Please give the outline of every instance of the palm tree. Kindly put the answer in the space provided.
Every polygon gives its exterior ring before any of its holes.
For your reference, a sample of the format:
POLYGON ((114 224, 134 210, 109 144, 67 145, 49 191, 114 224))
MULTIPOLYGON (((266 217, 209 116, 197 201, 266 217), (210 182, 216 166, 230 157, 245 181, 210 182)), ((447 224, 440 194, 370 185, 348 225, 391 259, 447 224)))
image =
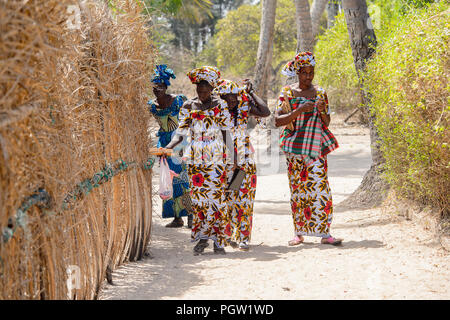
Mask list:
MULTIPOLYGON (((314 39, 318 33, 319 29, 319 25, 320 19, 324 11, 326 6, 327 6, 328 0, 314 0, 313 4, 312 5, 310 15, 311 13, 312 29, 312 33, 314 39)), ((334 0, 329 0, 332 1, 334 0)))
POLYGON ((181 6, 177 13, 177 18, 185 21, 189 21, 194 23, 199 24, 207 18, 212 16, 211 10, 212 4, 210 0, 185 0, 181 2, 181 6))
POLYGON ((200 52, 205 46, 207 42, 215 33, 215 27, 219 19, 223 18, 228 11, 238 8, 245 1, 243 0, 171 0, 168 2, 179 2, 180 4, 176 12, 173 12, 171 17, 168 18, 172 32, 175 34, 176 44, 179 48, 183 48, 195 53, 200 52))
MULTIPOLYGON (((162 2, 153 0, 141 0, 144 7, 144 13, 150 15, 154 13, 176 14, 182 17, 191 21, 198 21, 201 19, 201 15, 205 13, 210 14, 210 9, 212 5, 211 0, 166 0, 162 2)), ((112 2, 111 0, 108 0, 108 4, 112 2)))
POLYGON ((355 67, 358 74, 365 112, 369 115, 369 123, 371 142, 372 166, 365 175, 361 184, 349 199, 353 204, 362 204, 382 201, 384 195, 383 193, 387 188, 387 184, 381 177, 381 172, 384 161, 379 144, 379 136, 374 125, 374 116, 370 114, 369 108, 370 102, 370 96, 363 89, 363 74, 367 62, 375 52, 375 48, 377 44, 376 38, 367 8, 366 0, 342 0, 342 6, 347 24, 355 67))
POLYGON ((267 101, 267 91, 268 83, 267 78, 269 74, 268 69, 271 64, 273 49, 273 44, 275 20, 277 0, 263 0, 262 7, 261 28, 255 71, 254 85, 255 89, 264 100, 267 101))
POLYGON ((310 12, 310 8, 308 0, 294 0, 296 8, 297 37, 297 52, 304 51, 313 51, 314 39, 312 31, 312 24, 310 12))
POLYGON ((327 6, 327 28, 330 28, 334 26, 335 18, 338 15, 339 11, 340 4, 340 0, 329 0, 327 6))
POLYGON ((365 0, 342 0, 342 5, 347 25, 355 66, 360 77, 362 75, 359 73, 364 71, 367 60, 369 60, 375 52, 375 48, 377 44, 376 38, 374 30, 371 26, 370 17, 368 13, 366 2, 365 0))

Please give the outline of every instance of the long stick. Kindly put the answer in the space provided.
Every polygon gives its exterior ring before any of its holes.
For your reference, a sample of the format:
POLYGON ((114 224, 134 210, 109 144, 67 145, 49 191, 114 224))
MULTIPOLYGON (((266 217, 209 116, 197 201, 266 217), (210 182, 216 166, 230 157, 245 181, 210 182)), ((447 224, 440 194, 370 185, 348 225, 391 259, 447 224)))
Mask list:
POLYGON ((348 123, 346 122, 357 113, 360 109, 358 106, 344 121, 344 123, 348 123))

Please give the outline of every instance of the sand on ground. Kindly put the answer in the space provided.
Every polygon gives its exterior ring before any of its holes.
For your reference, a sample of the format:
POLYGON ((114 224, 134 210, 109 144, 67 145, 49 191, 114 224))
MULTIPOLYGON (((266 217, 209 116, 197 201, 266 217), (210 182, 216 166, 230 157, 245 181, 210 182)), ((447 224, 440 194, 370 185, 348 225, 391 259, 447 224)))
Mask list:
MULTIPOLYGON (((293 227, 289 201, 289 189, 284 156, 280 155, 278 171, 259 173, 254 212, 254 223, 250 251, 244 252, 227 247, 227 255, 214 255, 211 243, 202 256, 193 256, 192 251, 194 244, 190 242, 190 230, 183 228, 172 229, 163 227, 171 220, 161 219, 161 199, 157 200, 154 207, 152 238, 149 247, 151 258, 123 265, 113 272, 114 285, 104 284, 99 299, 280 299, 450 299, 450 259, 447 251, 443 249, 433 233, 424 229, 420 221, 408 220, 380 208, 366 208, 355 210, 340 208, 339 203, 352 193, 360 183, 371 162, 368 130, 360 127, 331 126, 341 146, 329 156, 329 180, 335 205, 332 227, 332 235, 345 239, 341 247, 322 245, 319 238, 305 236, 305 244, 291 248, 286 244, 293 236, 293 227)), ((153 181, 158 182, 156 174, 153 181)))

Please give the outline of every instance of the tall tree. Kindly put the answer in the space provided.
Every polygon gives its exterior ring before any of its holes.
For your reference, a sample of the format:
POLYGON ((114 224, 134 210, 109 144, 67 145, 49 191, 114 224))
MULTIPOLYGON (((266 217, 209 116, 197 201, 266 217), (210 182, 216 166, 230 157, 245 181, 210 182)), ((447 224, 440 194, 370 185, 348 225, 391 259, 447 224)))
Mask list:
POLYGON ((358 75, 363 101, 363 106, 369 119, 369 123, 371 142, 372 165, 368 172, 366 173, 360 186, 353 194, 350 198, 352 203, 363 205, 369 203, 375 203, 382 200, 387 186, 381 176, 382 168, 384 161, 380 148, 377 130, 374 124, 374 116, 369 112, 370 96, 363 88, 363 75, 367 62, 375 52, 377 41, 367 8, 366 0, 342 0, 342 6, 346 20, 355 67, 358 75))
POLYGON ((314 41, 312 30, 312 23, 311 19, 309 1, 307 0, 294 0, 296 9, 297 38, 297 52, 304 51, 313 51, 314 41))
POLYGON ((365 69, 366 63, 372 56, 375 52, 375 48, 377 44, 376 38, 369 14, 367 8, 366 0, 342 0, 342 5, 347 25, 355 66, 357 72, 360 79, 365 69))
POLYGON ((332 28, 334 25, 336 16, 337 16, 339 12, 340 4, 341 0, 329 0, 327 4, 327 28, 332 28))
POLYGON ((311 15, 312 27, 312 31, 313 39, 315 39, 319 31, 320 19, 324 11, 326 6, 327 6, 328 0, 314 0, 313 4, 312 5, 310 15, 311 15))
POLYGON ((206 43, 215 33, 215 27, 219 19, 223 18, 229 10, 233 10, 243 4, 244 0, 186 0, 182 1, 178 0, 170 0, 182 3, 173 16, 169 18, 171 29, 175 36, 174 44, 179 45, 181 42, 183 48, 198 53, 205 47, 206 43))
POLYGON ((267 78, 269 74, 268 70, 272 59, 273 47, 274 31, 276 11, 277 0, 263 0, 262 5, 261 27, 260 32, 260 38, 258 47, 256 64, 254 74, 255 74, 254 81, 254 85, 255 89, 264 100, 267 101, 267 95, 268 83, 267 78))

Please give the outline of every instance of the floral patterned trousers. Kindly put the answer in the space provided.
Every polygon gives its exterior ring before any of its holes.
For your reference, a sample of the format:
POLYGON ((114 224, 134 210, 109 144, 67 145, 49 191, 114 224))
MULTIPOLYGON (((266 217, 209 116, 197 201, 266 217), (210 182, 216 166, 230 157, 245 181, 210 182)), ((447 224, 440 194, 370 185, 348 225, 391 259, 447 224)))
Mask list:
MULTIPOLYGON (((249 242, 251 237, 253 209, 256 191, 256 183, 257 179, 256 172, 256 164, 245 164, 242 168, 245 170, 246 174, 239 191, 232 191, 228 193, 228 206, 231 218, 232 230, 232 240, 238 243, 249 242)), ((230 165, 230 169, 228 175, 228 181, 230 181, 233 173, 230 165)))
POLYGON ((201 239, 212 239, 218 247, 222 247, 229 243, 231 234, 231 225, 229 217, 225 191, 226 178, 227 174, 225 164, 206 164, 198 165, 188 164, 188 172, 190 179, 190 183, 193 214, 193 221, 191 233, 192 241, 197 241, 201 239))
POLYGON ((306 164, 301 155, 290 153, 286 153, 287 164, 291 195, 291 206, 295 235, 314 236, 325 238, 330 236, 330 227, 333 215, 332 197, 328 181, 327 172, 328 171, 326 158, 319 158, 309 165, 306 164))

